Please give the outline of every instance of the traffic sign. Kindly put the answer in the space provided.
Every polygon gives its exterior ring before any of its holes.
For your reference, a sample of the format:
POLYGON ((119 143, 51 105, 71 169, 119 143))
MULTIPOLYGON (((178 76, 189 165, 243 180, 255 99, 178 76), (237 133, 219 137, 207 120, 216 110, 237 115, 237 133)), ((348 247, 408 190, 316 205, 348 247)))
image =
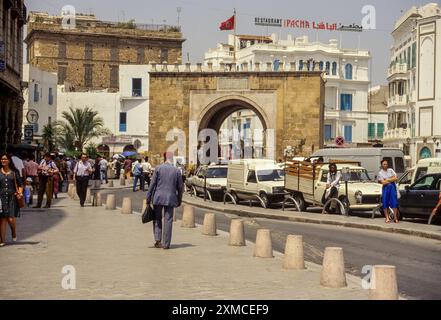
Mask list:
POLYGON ((24 139, 26 143, 32 143, 34 130, 34 125, 25 125, 24 128, 24 139))
POLYGON ((28 123, 33 124, 38 123, 39 117, 39 116, 38 112, 34 109, 31 109, 27 112, 26 116, 26 120, 27 118, 28 123))
POLYGON ((344 137, 340 136, 336 138, 335 141, 335 142, 337 146, 343 146, 345 142, 345 141, 344 137))

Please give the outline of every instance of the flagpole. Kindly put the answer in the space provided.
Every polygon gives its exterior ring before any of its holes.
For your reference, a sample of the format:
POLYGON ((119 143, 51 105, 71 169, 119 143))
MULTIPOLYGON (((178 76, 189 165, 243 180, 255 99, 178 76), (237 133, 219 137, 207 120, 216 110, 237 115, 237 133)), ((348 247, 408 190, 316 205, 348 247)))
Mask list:
MULTIPOLYGON (((234 7, 234 48, 233 63, 236 64, 236 45, 237 47, 236 42, 237 42, 236 35, 236 27, 237 23, 236 14, 236 10, 234 7)), ((235 67, 236 69, 236 66, 235 67)))

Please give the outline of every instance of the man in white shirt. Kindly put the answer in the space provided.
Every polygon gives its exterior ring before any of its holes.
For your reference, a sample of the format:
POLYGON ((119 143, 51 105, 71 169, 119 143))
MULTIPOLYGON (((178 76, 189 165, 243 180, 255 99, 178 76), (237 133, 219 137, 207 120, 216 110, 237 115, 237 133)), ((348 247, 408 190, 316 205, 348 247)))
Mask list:
POLYGON ((93 170, 92 166, 88 160, 88 155, 84 153, 81 156, 81 160, 77 162, 77 163, 74 169, 74 174, 73 179, 76 183, 76 190, 78 195, 80 199, 80 204, 83 208, 86 199, 87 191, 88 184, 91 173, 92 174, 93 170))
POLYGON ((326 189, 323 195, 322 199, 322 203, 324 204, 330 199, 334 198, 338 198, 338 190, 340 186, 341 174, 342 173, 337 171, 337 167, 335 163, 331 163, 330 165, 329 163, 329 171, 327 175, 327 180, 326 189))
POLYGON ((108 163, 106 159, 104 158, 102 158, 99 163, 100 171, 100 176, 101 184, 105 183, 103 182, 108 183, 108 179, 107 174, 108 163))

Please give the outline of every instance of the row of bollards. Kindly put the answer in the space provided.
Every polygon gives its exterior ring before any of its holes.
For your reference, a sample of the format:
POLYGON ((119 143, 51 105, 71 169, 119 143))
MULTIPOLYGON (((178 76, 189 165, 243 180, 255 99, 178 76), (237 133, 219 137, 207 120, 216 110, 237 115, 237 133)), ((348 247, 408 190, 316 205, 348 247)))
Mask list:
MULTIPOLYGON (((343 249, 339 247, 325 247, 320 279, 320 284, 325 287, 332 288, 343 288, 347 286, 343 249)), ((398 292, 395 266, 381 265, 374 265, 372 269, 369 291, 369 299, 374 300, 394 300, 398 299, 398 292)), ((306 269, 304 260, 303 239, 302 235, 288 235, 286 240, 284 257, 283 262, 283 269, 290 270, 301 270, 306 269)), ((259 229, 257 232, 253 256, 261 258, 274 258, 271 236, 271 231, 268 229, 259 229)), ((232 219, 230 224, 229 243, 230 246, 246 246, 245 235, 244 221, 240 219, 232 219)), ((217 234, 216 225, 216 217, 214 213, 205 213, 202 231, 204 235, 214 236, 217 234)), ((183 210, 182 227, 189 228, 195 228, 195 217, 193 207, 185 205, 183 210)))
MULTIPOLYGON (((325 287, 330 288, 343 288, 347 286, 343 249, 339 247, 326 247, 324 253, 320 279, 320 284, 325 287)), ((398 299, 398 293, 396 271, 395 266, 381 265, 374 265, 371 274, 369 292, 369 299, 374 300, 394 300, 398 299)), ((288 235, 286 240, 284 257, 283 262, 283 269, 288 270, 302 270, 306 269, 304 260, 303 239, 302 235, 288 235)), ((259 229, 257 232, 253 256, 260 258, 274 258, 271 235, 270 229, 259 229)), ((230 225, 229 240, 228 244, 231 246, 246 246, 244 221, 240 219, 232 219, 230 225)), ((205 213, 202 229, 202 234, 209 236, 217 236, 216 215, 213 213, 205 213)), ((196 228, 194 208, 184 204, 181 228, 196 228)), ((123 199, 121 211, 122 214, 133 214, 131 198, 125 197, 123 199)), ((114 194, 108 194, 105 206, 106 210, 116 210, 116 198, 114 194)), ((77 197, 75 185, 69 184, 68 193, 71 198, 77 197)), ((100 193, 97 193, 94 199, 95 205, 102 206, 102 198, 100 193)), ((144 199, 142 208, 143 213, 147 205, 144 199)), ((90 202, 90 192, 88 189, 88 198, 85 200, 90 202)), ((176 214, 174 214, 173 221, 176 221, 176 214)))

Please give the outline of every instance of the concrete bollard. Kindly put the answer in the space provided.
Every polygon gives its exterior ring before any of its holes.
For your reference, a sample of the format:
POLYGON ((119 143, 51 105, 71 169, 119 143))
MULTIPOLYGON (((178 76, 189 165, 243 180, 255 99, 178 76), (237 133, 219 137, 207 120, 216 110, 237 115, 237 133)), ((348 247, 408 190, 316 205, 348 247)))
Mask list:
POLYGON ((116 208, 116 198, 114 194, 109 194, 108 196, 107 194, 106 205, 106 210, 115 210, 116 208))
POLYGON ((371 287, 369 291, 369 300, 398 300, 398 291, 396 271, 396 267, 389 265, 374 265, 372 271, 370 285, 371 283, 371 287))
POLYGON ((230 226, 229 245, 232 246, 245 246, 246 244, 245 238, 244 225, 243 220, 239 219, 232 219, 231 222, 230 226))
POLYGON ((121 213, 124 214, 132 214, 132 205, 131 198, 127 197, 124 197, 123 199, 121 213))
POLYGON ((68 187, 68 193, 69 197, 72 197, 73 196, 72 192, 74 185, 73 184, 69 184, 68 187))
POLYGON ((338 247, 326 247, 325 249, 322 268, 321 275, 320 284, 325 287, 334 288, 341 288, 347 286, 344 262, 343 249, 338 247))
POLYGON ((212 236, 217 236, 216 217, 214 213, 206 213, 204 217, 203 228, 202 234, 205 235, 212 236))
POLYGON ((288 235, 286 241, 284 259, 283 268, 290 270, 300 270, 305 269, 304 257, 303 246, 303 236, 299 235, 288 235))
POLYGON ((195 228, 195 223, 194 208, 191 206, 185 205, 184 208, 181 227, 186 228, 195 228))
POLYGON ((70 198, 71 197, 73 199, 74 199, 77 192, 76 187, 76 185, 73 185, 71 192, 70 198))
POLYGON ((102 196, 100 192, 99 191, 96 195, 95 200, 95 206, 100 207, 102 206, 102 196))
POLYGON ((92 203, 91 191, 90 188, 88 188, 86 193, 86 197, 85 202, 88 203, 92 203))
POLYGON ((111 188, 115 187, 114 186, 113 180, 109 180, 108 185, 107 186, 111 188))
POLYGON ((74 195, 73 199, 76 200, 80 200, 78 194, 77 195, 77 190, 75 189, 74 195))
POLYGON ((101 187, 101 180, 94 180, 94 185, 92 186, 96 189, 100 189, 101 187))
POLYGON ((125 186, 126 184, 126 180, 123 174, 120 178, 120 186, 125 186))
POLYGON ((271 231, 268 229, 259 229, 257 232, 255 245, 253 257, 267 258, 274 258, 273 253, 271 235, 271 231))

